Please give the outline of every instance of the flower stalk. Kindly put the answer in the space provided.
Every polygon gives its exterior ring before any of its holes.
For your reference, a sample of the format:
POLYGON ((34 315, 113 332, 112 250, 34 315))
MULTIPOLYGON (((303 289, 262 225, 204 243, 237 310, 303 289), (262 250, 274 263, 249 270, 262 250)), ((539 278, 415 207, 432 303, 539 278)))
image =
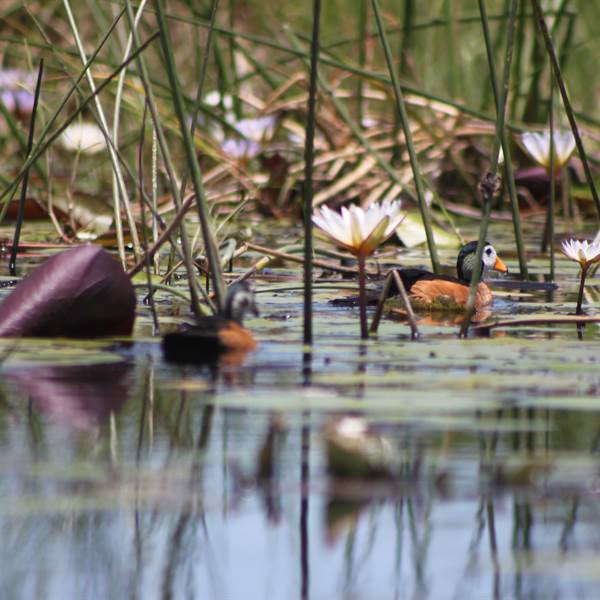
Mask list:
POLYGON ((582 306, 585 281, 589 268, 595 263, 600 262, 600 244, 593 242, 573 240, 564 240, 561 245, 561 252, 569 259, 579 264, 581 269, 580 282, 576 311, 576 315, 582 315, 582 306))
POLYGON ((581 276, 578 297, 576 309, 576 315, 581 315, 583 311, 582 310, 582 306, 584 290, 586 276, 591 263, 586 265, 582 265, 581 270, 581 276))
POLYGON ((359 300, 360 322, 361 339, 368 339, 368 328, 366 306, 366 283, 365 262, 365 258, 364 254, 358 254, 359 282, 359 300))

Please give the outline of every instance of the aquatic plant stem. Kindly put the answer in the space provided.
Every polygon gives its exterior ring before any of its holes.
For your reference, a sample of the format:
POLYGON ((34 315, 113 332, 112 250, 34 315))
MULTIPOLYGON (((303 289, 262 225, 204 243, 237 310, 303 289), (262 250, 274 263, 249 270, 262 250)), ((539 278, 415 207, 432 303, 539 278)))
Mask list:
POLYGON ((303 272, 304 278, 303 341, 305 345, 311 345, 313 341, 312 314, 312 287, 313 267, 312 263, 313 245, 313 227, 312 223, 313 201, 314 140, 316 116, 316 98, 318 78, 318 67, 321 0, 313 0, 313 21, 310 56, 310 71, 308 105, 308 113, 305 136, 305 147, 304 151, 305 171, 303 191, 304 195, 304 268, 303 272))
MULTIPOLYGON (((507 38, 505 54, 502 88, 497 90, 499 95, 495 98, 497 107, 497 115, 503 114, 503 120, 501 132, 501 142, 504 158, 504 173, 509 195, 520 273, 521 279, 526 280, 528 276, 527 258, 522 230, 518 198, 512 162, 510 143, 505 124, 508 107, 509 83, 512 66, 515 33, 517 20, 518 0, 511 0, 509 15, 509 21, 507 29, 507 38)), ((491 58, 493 66, 493 55, 491 58)))
POLYGON ((498 143, 501 144, 504 158, 504 173, 510 199, 513 224, 521 277, 526 280, 528 276, 527 262, 521 226, 519 207, 511 157, 510 144, 504 124, 507 107, 507 103, 516 24, 518 0, 510 0, 509 21, 507 27, 507 36, 502 86, 499 86, 486 10, 484 1, 480 1, 480 11, 489 67, 491 84, 494 96, 497 118, 502 114, 504 119, 493 149, 495 155, 498 151, 498 143))
MULTIPOLYGON (((495 140, 491 158, 490 170, 482 179, 480 183, 480 189, 483 201, 482 216, 476 252, 476 258, 470 283, 469 295, 465 311, 465 317, 459 331, 459 337, 466 337, 473 315, 475 299, 482 272, 482 259, 492 204, 495 194, 499 191, 501 183, 497 174, 500 146, 503 141, 507 141, 505 131, 506 104, 512 51, 512 47, 507 47, 503 93, 498 90, 495 75, 495 68, 493 58, 493 52, 485 4, 485 0, 479 0, 479 6, 482 26, 492 81, 495 86, 497 113, 495 140)), ((510 154, 505 157, 505 161, 510 161, 510 154)), ((514 29, 514 21, 511 29, 514 29)), ((516 209, 518 215, 518 205, 516 209)), ((511 9, 511 13, 515 11, 511 9)))
POLYGON ((550 83, 549 121, 550 137, 550 196, 547 215, 548 233, 550 269, 550 280, 554 282, 555 272, 554 237, 554 216, 556 193, 556 175, 555 171, 556 155, 556 149, 554 139, 554 77, 550 76, 550 83))
MULTIPOLYGON (((21 229, 24 218, 25 206, 28 183, 29 168, 24 173, 22 184, 14 235, 9 264, 9 272, 11 276, 16 276, 16 265, 21 229)), ((40 60, 33 104, 30 122, 26 154, 26 160, 30 155, 32 151, 36 117, 38 107, 44 68, 44 60, 42 57, 40 60)))
POLYGON ((143 162, 144 158, 143 154, 144 148, 146 120, 148 109, 148 105, 145 101, 143 111, 138 152, 138 175, 139 197, 142 236, 144 247, 144 253, 146 272, 146 278, 149 292, 147 298, 149 304, 153 322, 153 335, 160 335, 160 327, 156 310, 152 285, 151 264, 151 259, 148 250, 149 246, 145 215, 145 206, 143 188, 143 162))
POLYGON ((154 4, 160 33, 160 38, 166 65, 166 69, 171 85, 175 111, 178 118, 188 165, 195 192, 196 203, 213 287, 216 303, 220 313, 225 309, 225 285, 218 247, 210 221, 209 212, 200 168, 193 143, 187 123, 182 94, 172 49, 171 39, 164 12, 162 0, 155 0, 154 4))
MULTIPOLYGON (((357 22, 358 40, 358 64, 361 69, 365 69, 366 59, 366 43, 367 17, 368 13, 367 8, 367 4, 368 0, 359 0, 359 9, 357 12, 358 24, 357 22)), ((362 77, 358 77, 356 88, 356 108, 357 120, 361 128, 364 122, 364 82, 362 77)))
POLYGON ((579 157, 582 163, 587 183, 590 189, 597 213, 600 220, 600 197, 598 194, 585 149, 583 145, 576 119, 572 108, 553 43, 544 16, 539 0, 531 0, 538 26, 543 36, 547 52, 549 56, 555 79, 561 95, 565 112, 569 121, 570 125, 575 141, 579 157))
POLYGON ((495 172, 488 172, 481 181, 480 188, 482 196, 483 204, 482 214, 478 242, 476 252, 476 259, 471 279, 469 296, 465 310, 465 316, 459 332, 459 337, 466 337, 474 311, 474 303, 478 285, 481 277, 482 267, 482 258, 490 215, 493 198, 500 187, 500 181, 495 172))
POLYGON ((397 112, 401 122, 414 180, 418 204, 426 236, 429 253, 434 273, 438 273, 440 269, 439 258, 431 224, 431 219, 425 197, 425 193, 417 157, 413 143, 409 120, 397 74, 381 16, 378 0, 372 0, 372 5, 380 38, 384 52, 394 92, 397 112))
MULTIPOLYGON (((170 152, 161 123, 149 78, 145 60, 136 52, 136 62, 150 111, 151 117, 163 160, 172 197, 177 211, 180 212, 181 206, 181 201, 177 184, 177 179, 171 158, 170 152)), ((202 315, 202 311, 200 307, 198 292, 199 288, 206 298, 206 294, 200 283, 196 281, 195 270, 187 233, 183 222, 179 229, 184 262, 188 277, 188 286, 190 291, 191 307, 192 312, 198 317, 202 315)), ((125 0, 126 13, 132 35, 134 50, 141 47, 138 33, 135 24, 131 0, 125 0)))
MULTIPOLYGON (((134 254, 136 259, 141 255, 140 241, 130 205, 129 198, 120 162, 115 148, 112 143, 107 120, 99 98, 96 94, 94 98, 94 103, 100 128, 105 136, 107 144, 107 149, 119 192, 115 196, 116 202, 114 208, 116 236, 119 248, 119 253, 123 266, 126 267, 123 228, 121 217, 121 206, 119 200, 121 201, 128 221, 134 254)), ((69 0, 62 0, 82 63, 87 64, 87 58, 75 19, 70 4, 69 0)), ((85 73, 91 92, 96 91, 96 84, 90 68, 85 73)))
POLYGON ((379 324, 383 310, 384 304, 389 294, 393 277, 391 270, 386 276, 384 286, 381 293, 378 303, 372 318, 370 327, 369 332, 373 334, 377 334, 379 324))
POLYGON ((581 266, 581 276, 578 297, 576 309, 576 315, 582 314, 582 304, 583 300, 584 292, 585 281, 588 270, 592 263, 588 263, 581 266))
POLYGON ((411 302, 403 282, 396 268, 392 272, 393 278, 402 298, 404 304, 411 329, 411 338, 414 340, 418 339, 420 335, 417 324, 415 314, 412 308, 411 302))
POLYGON ((409 298, 401 278, 398 273, 397 269, 393 269, 386 277, 384 286, 376 309, 371 322, 370 333, 377 333, 378 328, 385 301, 388 297, 392 282, 394 282, 403 301, 406 310, 407 316, 411 329, 411 338, 414 340, 420 337, 415 315, 409 298))
MULTIPOLYGON (((190 127, 190 134, 193 141, 197 125, 199 111, 201 104, 203 95, 204 85, 208 68, 208 60, 211 53, 214 28, 216 20, 216 16, 219 4, 219 0, 212 0, 210 16, 210 25, 208 31, 201 65, 195 102, 190 118, 191 122, 190 127)), ((189 171, 185 170, 182 176, 181 189, 182 198, 184 196, 189 171)))
POLYGON ((366 284, 365 261, 365 257, 362 253, 357 256, 359 273, 359 301, 360 325, 361 339, 368 339, 368 327, 366 307, 366 284))
MULTIPOLYGON (((112 137, 115 148, 118 152, 119 137, 120 117, 124 84, 128 69, 124 69, 120 74, 118 79, 113 112, 113 120, 112 137)), ((137 28, 145 7, 148 0, 141 0, 137 8, 133 26, 137 28)), ((113 171, 113 202, 115 207, 119 207, 119 190, 118 183, 116 175, 113 171)), ((133 35, 130 33, 127 39, 125 50, 123 54, 124 61, 130 53, 133 42, 133 35)), ((145 101, 144 106, 146 112, 147 104, 145 101)))

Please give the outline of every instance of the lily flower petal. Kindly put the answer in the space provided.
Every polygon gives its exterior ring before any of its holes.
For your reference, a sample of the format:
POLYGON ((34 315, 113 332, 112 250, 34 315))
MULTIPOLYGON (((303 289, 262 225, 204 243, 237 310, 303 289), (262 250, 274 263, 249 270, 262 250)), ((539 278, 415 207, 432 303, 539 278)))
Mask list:
MULTIPOLYGON (((524 148, 534 161, 548 169, 550 166, 550 151, 551 139, 549 129, 542 132, 527 132, 522 134, 521 139, 524 148)), ((555 131, 553 136, 555 151, 555 161, 556 167, 561 168, 568 162, 575 148, 575 141, 574 137, 570 131, 555 131)))
POLYGON ((355 255, 367 256, 373 253, 377 247, 391 236, 404 217, 400 209, 400 201, 385 200, 382 204, 374 203, 365 210, 358 206, 343 207, 340 214, 326 207, 316 210, 313 216, 313 223, 327 234, 336 243, 346 248, 355 255))
POLYGON ((571 240, 564 240, 561 245, 561 251, 569 259, 579 263, 582 268, 585 268, 591 264, 600 261, 600 244, 594 243, 595 242, 590 243, 586 240, 582 241, 570 239, 571 240))

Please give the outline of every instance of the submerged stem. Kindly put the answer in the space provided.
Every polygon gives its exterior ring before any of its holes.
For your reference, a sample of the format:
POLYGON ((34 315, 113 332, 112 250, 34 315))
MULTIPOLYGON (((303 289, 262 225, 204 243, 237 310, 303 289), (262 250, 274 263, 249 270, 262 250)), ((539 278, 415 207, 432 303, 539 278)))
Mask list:
POLYGON ((368 329, 366 307, 366 284, 365 261, 365 257, 362 253, 358 255, 359 279, 359 298, 360 320, 361 339, 368 339, 368 329))

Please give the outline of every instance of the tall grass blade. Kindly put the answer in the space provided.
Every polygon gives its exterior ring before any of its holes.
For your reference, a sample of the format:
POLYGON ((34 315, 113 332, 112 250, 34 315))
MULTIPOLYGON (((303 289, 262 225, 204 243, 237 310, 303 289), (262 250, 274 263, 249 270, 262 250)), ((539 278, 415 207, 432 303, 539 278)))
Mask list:
POLYGON ((170 36, 161 0, 155 0, 154 4, 156 11, 160 34, 160 38, 167 67, 167 72, 172 88, 172 94, 175 110, 179 123, 196 198, 196 203, 201 226, 210 273, 217 306, 220 312, 224 311, 225 303, 225 283, 217 243, 209 219, 209 213, 200 168, 186 119, 182 94, 173 54, 170 36))
MULTIPOLYGON (((16 262, 22 224, 24 219, 25 205, 28 183, 29 167, 24 173, 20 197, 13 241, 9 263, 9 272, 11 276, 16 276, 16 262)), ((40 94, 44 68, 44 59, 41 57, 39 66, 32 111, 29 129, 26 158, 30 155, 32 151, 36 117, 40 94)))
MULTIPOLYGON (((108 151, 112 166, 118 191, 115 195, 115 205, 114 210, 116 231, 120 257, 125 268, 125 258, 124 239, 120 205, 121 201, 128 220, 135 258, 138 258, 141 254, 140 242, 130 205, 129 198, 117 152, 113 145, 104 111, 98 96, 94 96, 94 103, 100 126, 106 138, 108 151)), ((82 63, 86 64, 87 58, 69 0, 62 0, 82 63)), ((91 92, 94 92, 96 88, 95 79, 88 68, 86 75, 91 92)))
MULTIPOLYGON (((508 86, 512 54, 513 33, 516 14, 516 0, 514 0, 511 9, 512 20, 505 61, 503 89, 502 93, 498 88, 493 54, 493 50, 485 4, 485 0, 479 0, 480 16, 488 60, 491 79, 497 106, 496 134, 491 158, 490 171, 483 177, 480 187, 483 201, 482 216, 476 252, 476 260, 471 278, 469 295, 465 312, 465 316, 459 334, 462 338, 467 334, 474 311, 474 303, 477 289, 481 275, 483 252, 487 235, 487 231, 493 199, 500 186, 500 182, 497 176, 500 146, 504 145, 509 153, 508 142, 505 131, 505 121, 508 86)), ((515 194, 514 202, 510 202, 518 215, 518 207, 515 194)), ((505 158, 505 164, 510 163, 510 152, 505 158)))
MULTIPOLYGON (((150 111, 154 130, 156 134, 163 160, 171 193, 178 213, 181 211, 181 201, 176 177, 169 150, 161 123, 147 69, 145 62, 140 54, 136 52, 136 62, 150 111)), ((187 232, 184 225, 180 224, 181 249, 183 254, 183 260, 188 276, 188 284, 190 292, 191 308, 195 316, 201 316, 202 312, 199 302, 198 289, 206 296, 200 284, 197 284, 194 264, 192 258, 187 232)), ((126 0, 126 12, 135 48, 141 47, 138 33, 135 24, 133 11, 130 0, 126 0)), ((213 308, 210 302, 207 303, 213 308)))
POLYGON ((429 210, 425 198, 425 192, 410 129, 410 125, 402 93, 382 20, 378 0, 372 0, 372 5, 391 80, 394 92, 397 112, 399 116, 404 135, 414 179, 418 204, 427 240, 428 249, 434 272, 439 272, 440 267, 437 249, 433 235, 429 210))
MULTIPOLYGON (((367 0, 359 0, 359 10, 357 11, 358 49, 358 64, 361 69, 365 69, 366 59, 366 37, 368 13, 367 8, 367 0)), ((364 123, 364 81, 362 77, 357 78, 356 92, 357 120, 361 128, 364 123)))
POLYGON ((554 216, 556 192, 556 175, 555 170, 556 150, 554 140, 554 131, 555 127, 554 118, 554 90, 555 86, 554 77, 551 76, 550 81, 549 123, 550 137, 550 195, 547 218, 548 226, 548 235, 550 259, 550 281, 554 281, 555 275, 554 233, 554 216))
POLYGON ((316 100, 318 77, 319 42, 321 0, 313 0, 313 20, 310 59, 310 72, 308 106, 308 114, 306 127, 304 156, 305 166, 304 197, 304 266, 303 270, 304 276, 304 294, 303 341, 305 345, 311 345, 313 341, 312 318, 312 285, 313 267, 312 263, 313 245, 313 232, 312 223, 313 201, 314 142, 316 113, 316 100))

